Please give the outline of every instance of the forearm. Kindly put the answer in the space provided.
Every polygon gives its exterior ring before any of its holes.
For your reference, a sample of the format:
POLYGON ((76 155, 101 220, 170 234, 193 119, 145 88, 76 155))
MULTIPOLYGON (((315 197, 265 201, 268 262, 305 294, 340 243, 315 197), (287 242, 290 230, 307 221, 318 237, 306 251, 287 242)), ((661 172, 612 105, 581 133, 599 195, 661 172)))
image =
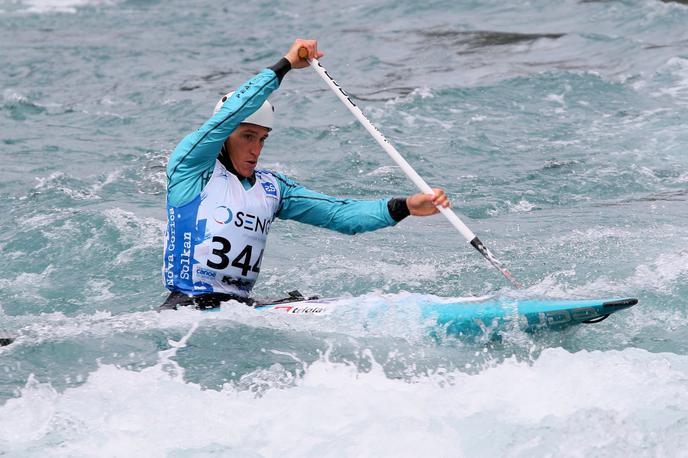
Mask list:
POLYGON ((312 191, 281 175, 275 174, 280 184, 281 204, 277 216, 282 219, 289 219, 347 234, 354 234, 371 231, 395 225, 397 221, 390 215, 389 199, 371 200, 339 199, 312 191))

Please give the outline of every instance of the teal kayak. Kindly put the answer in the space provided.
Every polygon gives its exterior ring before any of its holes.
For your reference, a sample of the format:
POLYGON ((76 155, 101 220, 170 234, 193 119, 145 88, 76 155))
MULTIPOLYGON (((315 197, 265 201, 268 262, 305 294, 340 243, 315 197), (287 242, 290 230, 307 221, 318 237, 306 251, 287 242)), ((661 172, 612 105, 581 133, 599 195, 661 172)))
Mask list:
MULTIPOLYGON (((598 323, 614 313, 631 307, 637 304, 638 300, 634 298, 614 298, 579 300, 546 299, 540 300, 532 299, 522 300, 490 297, 457 299, 432 298, 418 302, 414 306, 419 308, 421 320, 425 323, 444 329, 447 334, 456 335, 477 335, 489 332, 517 328, 523 331, 532 332, 543 329, 562 330, 575 325, 598 323)), ((259 311, 297 315, 320 315, 329 314, 338 308, 344 307, 353 299, 311 299, 297 298, 292 301, 262 304, 255 307, 259 311)), ((370 320, 379 319, 391 305, 388 301, 369 305, 368 316, 370 320)))

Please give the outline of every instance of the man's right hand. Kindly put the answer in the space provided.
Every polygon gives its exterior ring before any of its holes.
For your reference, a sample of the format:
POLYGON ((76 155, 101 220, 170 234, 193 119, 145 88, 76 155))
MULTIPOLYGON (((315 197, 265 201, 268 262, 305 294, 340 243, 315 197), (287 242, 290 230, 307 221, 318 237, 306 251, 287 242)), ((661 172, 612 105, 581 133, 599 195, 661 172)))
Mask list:
POLYGON ((325 54, 317 50, 317 40, 296 39, 291 47, 284 57, 290 62, 292 69, 304 68, 309 66, 307 59, 303 59, 299 57, 299 48, 305 48, 308 52, 308 59, 316 58, 319 59, 325 54))

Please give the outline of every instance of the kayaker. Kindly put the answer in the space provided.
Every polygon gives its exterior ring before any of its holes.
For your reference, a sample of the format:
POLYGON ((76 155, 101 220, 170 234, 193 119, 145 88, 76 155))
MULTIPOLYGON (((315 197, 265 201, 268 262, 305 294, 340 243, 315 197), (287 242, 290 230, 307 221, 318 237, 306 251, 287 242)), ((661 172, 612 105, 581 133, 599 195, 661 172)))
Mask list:
POLYGON ((171 293, 161 308, 175 308, 180 305, 193 305, 199 308, 211 308, 232 299, 249 304, 254 302, 249 296, 259 273, 268 233, 275 218, 289 219, 349 234, 371 231, 394 225, 409 215, 426 216, 438 213, 437 205, 449 207, 449 200, 442 189, 434 189, 434 196, 421 193, 407 197, 376 200, 339 199, 312 191, 280 173, 256 168, 264 144, 273 126, 274 108, 267 99, 278 87, 289 70, 305 68, 310 64, 298 56, 299 48, 307 48, 309 58, 320 58, 324 54, 317 50, 317 41, 297 39, 283 58, 274 65, 263 70, 217 103, 213 116, 176 146, 167 164, 167 227, 164 254, 163 277, 165 286, 171 293))

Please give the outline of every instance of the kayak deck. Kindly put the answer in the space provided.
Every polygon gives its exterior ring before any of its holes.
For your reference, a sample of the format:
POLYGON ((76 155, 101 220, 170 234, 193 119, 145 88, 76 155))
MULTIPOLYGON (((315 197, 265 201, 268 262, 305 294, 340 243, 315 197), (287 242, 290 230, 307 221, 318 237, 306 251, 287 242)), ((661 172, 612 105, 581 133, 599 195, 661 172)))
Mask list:
MULTIPOLYGON (((517 328, 527 332, 532 332, 541 329, 562 330, 574 325, 597 323, 606 319, 609 315, 636 305, 639 301, 634 298, 614 298, 579 300, 546 299, 542 300, 533 299, 519 300, 505 298, 463 299, 448 299, 439 297, 420 301, 413 305, 419 308, 421 320, 433 327, 442 327, 448 335, 476 335, 488 332, 517 328)), ((255 308, 260 311, 302 315, 319 315, 328 314, 341 307, 347 307, 346 302, 353 299, 313 299, 260 305, 255 308)), ((392 306, 394 302, 383 302, 370 305, 367 316, 369 320, 381 319, 383 314, 392 306)))

